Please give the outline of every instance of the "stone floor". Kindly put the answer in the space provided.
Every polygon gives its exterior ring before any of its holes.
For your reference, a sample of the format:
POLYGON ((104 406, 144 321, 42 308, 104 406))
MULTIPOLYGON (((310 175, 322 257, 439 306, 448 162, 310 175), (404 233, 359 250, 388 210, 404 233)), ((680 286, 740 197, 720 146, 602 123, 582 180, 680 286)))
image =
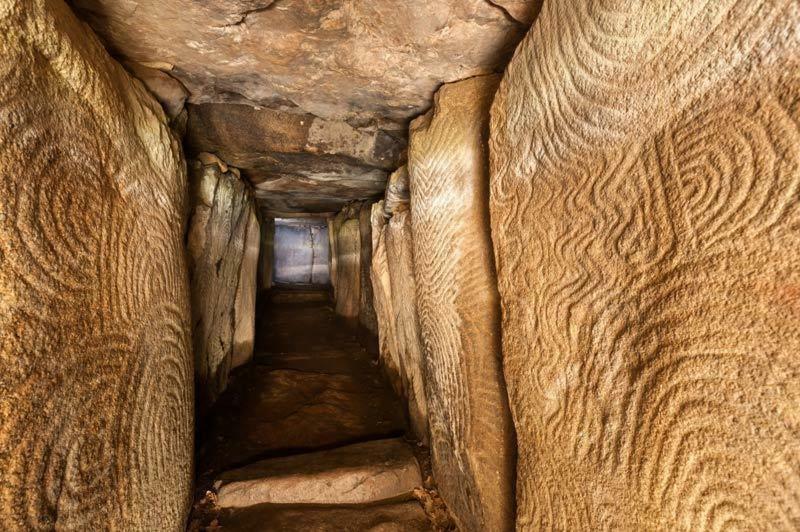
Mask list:
POLYGON ((372 357, 359 342, 354 329, 335 315, 327 291, 281 289, 266 296, 259 303, 255 359, 251 363, 234 371, 228 388, 198 431, 198 497, 189 529, 198 530, 267 531, 356 531, 369 530, 426 531, 435 529, 418 498, 424 499, 422 475, 415 455, 421 450, 404 438, 407 428, 403 407, 381 375, 372 357))

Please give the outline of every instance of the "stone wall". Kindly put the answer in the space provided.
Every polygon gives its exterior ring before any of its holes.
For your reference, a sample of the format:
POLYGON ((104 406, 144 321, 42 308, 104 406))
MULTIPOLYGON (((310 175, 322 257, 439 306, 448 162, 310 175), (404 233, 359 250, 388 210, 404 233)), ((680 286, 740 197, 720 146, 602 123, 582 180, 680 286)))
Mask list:
POLYGON ((274 248, 275 222, 273 218, 264 218, 261 223, 261 243, 259 255, 259 290, 267 290, 272 287, 274 280, 274 248))
POLYGON ((252 191, 240 178, 236 171, 212 156, 204 156, 202 161, 194 161, 190 169, 190 183, 192 207, 189 223, 188 244, 191 280, 196 392, 199 411, 204 412, 212 405, 227 385, 228 375, 234 363, 240 364, 252 357, 256 286, 255 271, 257 267, 259 231, 252 191))
POLYGON ((618 530, 795 529, 800 521, 800 309, 798 305, 800 229, 800 6, 793 0, 701 3, 684 1, 638 3, 635 10, 608 13, 589 0, 549 1, 508 68, 492 110, 491 218, 503 312, 503 347, 506 376, 518 439, 517 521, 519 529, 618 530))
POLYGON ((359 316, 359 322, 364 329, 370 332, 373 338, 378 334, 378 327, 376 313, 374 306, 374 297, 370 272, 372 260, 372 229, 371 216, 373 202, 364 201, 359 211, 359 229, 361 242, 360 275, 359 316))
POLYGON ((397 393, 406 400, 412 432, 419 441, 427 444, 429 437, 424 381, 424 370, 417 312, 416 287, 413 269, 413 254, 408 191, 408 173, 405 165, 392 174, 387 184, 386 199, 372 206, 372 231, 373 249, 371 265, 374 304, 376 311, 379 333, 379 356, 384 372, 388 377, 397 393), (402 187, 399 195, 396 190, 402 187))
POLYGON ((386 360, 385 366, 395 365, 402 383, 402 396, 407 400, 409 417, 412 431, 420 442, 428 443, 429 438, 427 404, 425 396, 424 371, 417 310, 416 285, 413 269, 413 252, 409 203, 407 167, 403 166, 391 175, 387 185, 383 207, 375 229, 382 232, 380 244, 384 246, 382 252, 385 256, 389 288, 386 302, 379 303, 389 307, 387 321, 391 324, 392 343, 381 346, 381 358, 386 360))
POLYGON ((499 305, 488 220, 488 162, 486 144, 488 135, 489 109, 499 77, 485 76, 445 85, 437 92, 433 110, 411 123, 409 158, 414 267, 420 328, 423 342, 433 470, 442 495, 463 531, 508 530, 513 526, 514 437, 502 373, 499 305))
POLYGON ((275 265, 275 282, 281 284, 298 284, 324 286, 329 284, 330 280, 329 271, 329 252, 328 231, 325 219, 309 218, 297 218, 295 219, 278 219, 275 223, 275 241, 274 245, 275 265))
POLYGON ((240 274, 236 288, 234 304, 234 323, 233 346, 231 362, 231 368, 238 367, 250 361, 253 356, 255 337, 255 328, 256 298, 258 290, 258 279, 259 257, 261 244, 260 223, 257 215, 257 211, 254 207, 249 213, 247 221, 240 274))
POLYGON ((359 213, 361 206, 360 201, 347 206, 335 216, 331 223, 333 235, 335 242, 331 247, 331 253, 336 255, 332 260, 332 282, 334 289, 334 293, 336 313, 347 318, 358 318, 360 310, 361 272, 361 243, 359 213))
POLYGON ((373 290, 373 301, 378 324, 379 360, 384 373, 388 378, 395 392, 402 397, 406 397, 405 385, 402 375, 402 369, 396 342, 396 326, 393 317, 390 274, 386 246, 386 230, 387 220, 384 214, 384 200, 372 204, 371 215, 372 255, 370 274, 373 290))
POLYGON ((107 54, 95 36, 58 0, 0 0, 0 307, 0 527, 4 530, 184 530, 192 482, 193 422, 189 292, 183 242, 186 209, 185 168, 179 144, 169 131, 161 106, 107 54))
POLYGON ((346 317, 358 317, 360 305, 360 241, 359 222, 357 218, 349 218, 343 222, 336 236, 337 240, 337 284, 336 313, 346 317))

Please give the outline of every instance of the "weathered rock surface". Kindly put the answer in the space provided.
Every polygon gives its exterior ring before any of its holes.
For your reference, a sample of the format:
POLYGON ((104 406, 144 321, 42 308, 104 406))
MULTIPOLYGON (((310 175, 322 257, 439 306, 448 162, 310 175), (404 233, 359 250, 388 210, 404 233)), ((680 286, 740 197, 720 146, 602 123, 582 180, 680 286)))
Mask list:
POLYGON ((238 168, 256 186, 260 203, 269 214, 338 212, 348 201, 375 198, 383 190, 388 171, 399 164, 398 155, 403 148, 407 121, 428 108, 433 92, 441 83, 501 70, 527 28, 507 14, 527 20, 527 5, 537 5, 537 0, 443 0, 375 1, 237 0, 232 2, 183 0, 72 0, 77 10, 104 38, 112 50, 127 60, 164 69, 190 91, 189 147, 193 157, 199 150, 214 153, 238 168))
POLYGON ((214 485, 218 490, 218 503, 223 508, 251 506, 264 503, 287 504, 357 504, 370 503, 393 498, 410 497, 414 489, 423 486, 418 464, 408 444, 398 439, 388 439, 355 444, 330 450, 265 460, 222 474, 214 485))
POLYGON ((203 152, 215 153, 227 162, 241 169, 244 175, 255 187, 260 204, 267 214, 279 216, 287 212, 338 212, 349 201, 374 196, 382 192, 389 170, 397 165, 404 151, 404 143, 376 128, 355 128, 344 122, 325 120, 313 115, 233 104, 190 105, 186 144, 191 155, 203 152))
POLYGON ((137 62, 174 64, 172 72, 191 92, 191 103, 223 102, 256 104, 263 107, 299 111, 328 119, 379 123, 388 121, 399 131, 405 121, 426 109, 438 84, 499 70, 526 29, 508 18, 501 7, 485 0, 444 0, 436 3, 425 0, 356 2, 309 2, 305 0, 238 0, 234 2, 181 0, 72 0, 77 9, 104 38, 115 52, 137 62))
POLYGON ((146 87, 155 97, 161 105, 168 117, 172 120, 176 119, 184 109, 185 102, 189 94, 185 87, 177 80, 166 72, 132 61, 128 61, 123 64, 129 72, 138 79, 143 82, 146 87))
POLYGON ((0 284, 0 525, 3 530, 183 530, 187 516, 192 479, 193 421, 189 299, 183 237, 186 198, 185 171, 178 142, 171 136, 161 106, 108 55, 99 42, 60 1, 2 0, 0 6, 0 284))
POLYGON ((407 166, 402 166, 390 175, 386 186, 384 204, 384 214, 389 218, 397 210, 407 209, 410 201, 409 179, 407 166))
POLYGON ((519 445, 517 481, 518 525, 529 529, 794 529, 800 521, 800 401, 800 313, 798 305, 800 228, 800 106, 800 5, 790 0, 698 3, 686 1, 639 4, 636 10, 605 13, 590 1, 547 2, 539 19, 507 71, 493 107, 491 216, 503 310, 503 346, 506 375, 519 445))
POLYGON ((372 358, 359 344, 352 331, 342 325, 330 306, 327 291, 305 292, 274 289, 269 302, 260 314, 258 346, 253 365, 238 373, 209 416, 198 460, 201 471, 221 472, 268 456, 313 450, 360 441, 398 437, 406 430, 402 409, 398 400, 390 391, 371 362, 372 358))
POLYGON ((258 290, 258 281, 259 255, 261 242, 260 223, 255 209, 250 209, 247 221, 241 267, 234 302, 234 330, 231 363, 232 368, 243 365, 252 359, 255 335, 255 323, 256 297, 258 290))
POLYGON ((360 310, 361 270, 361 242, 359 217, 360 203, 355 203, 349 205, 336 215, 332 223, 334 236, 336 243, 332 250, 335 254, 333 275, 336 279, 333 283, 335 301, 337 314, 349 318, 357 318, 360 310))
POLYGON ((274 369, 256 366, 238 378, 235 393, 229 396, 221 409, 226 415, 213 420, 210 430, 222 439, 208 459, 217 468, 227 468, 258 457, 263 454, 317 448, 324 446, 345 444, 362 438, 393 436, 398 430, 402 432, 402 413, 394 410, 393 398, 382 394, 379 386, 375 384, 375 390, 365 389, 362 379, 353 376, 291 369, 274 369), (244 404, 240 411, 233 407, 244 404))
POLYGON ((200 411, 205 411, 226 387, 229 373, 235 357, 238 364, 246 361, 252 354, 254 327, 255 275, 258 259, 257 243, 260 237, 252 192, 233 170, 213 156, 205 156, 206 165, 196 160, 190 167, 190 184, 192 205, 187 243, 190 264, 195 364, 196 396, 200 411))
POLYGON ((255 532, 271 532, 275 531, 290 532, 431 532, 434 530, 418 501, 352 506, 315 506, 293 507, 289 505, 274 505, 266 504, 247 508, 226 510, 219 519, 223 529, 255 532))
POLYGON ((275 256, 274 251, 275 222, 273 218, 265 218, 261 224, 261 242, 259 258, 259 290, 266 290, 272 287, 274 280, 274 262, 275 256))
POLYGON ((411 219, 409 209, 409 180, 407 168, 402 167, 392 174, 387 189, 384 213, 391 216, 385 227, 385 243, 390 282, 391 312, 390 316, 395 333, 394 345, 403 381, 404 396, 407 400, 412 431, 421 442, 428 442, 428 416, 425 392, 423 359, 417 307, 416 285, 413 268, 413 241, 411 231, 411 219))
POLYGON ((441 494, 463 530, 509 530, 513 525, 513 497, 514 439, 501 366, 499 306, 488 221, 488 165, 486 144, 488 135, 489 108, 499 78, 488 75, 446 85, 436 93, 434 110, 412 122, 409 147, 409 165, 415 273, 420 327, 424 343, 426 390, 430 427, 433 468, 441 494))
POLYGON ((532 24, 541 9, 544 0, 487 0, 506 11, 508 15, 523 24, 528 25, 532 24))
POLYGON ((373 301, 378 324, 379 358, 381 365, 395 392, 402 397, 406 397, 405 385, 403 381, 401 364, 397 347, 395 323, 393 316, 391 290, 391 283, 385 239, 387 219, 384 215, 384 199, 372 205, 371 215, 372 235, 372 259, 370 269, 370 274, 373 290, 373 301))
POLYGON ((373 335, 377 336, 378 332, 377 316, 374 306, 374 297, 370 273, 372 261, 372 222, 371 217, 373 202, 364 202, 359 211, 359 230, 361 242, 360 259, 360 283, 359 306, 359 323, 373 335))

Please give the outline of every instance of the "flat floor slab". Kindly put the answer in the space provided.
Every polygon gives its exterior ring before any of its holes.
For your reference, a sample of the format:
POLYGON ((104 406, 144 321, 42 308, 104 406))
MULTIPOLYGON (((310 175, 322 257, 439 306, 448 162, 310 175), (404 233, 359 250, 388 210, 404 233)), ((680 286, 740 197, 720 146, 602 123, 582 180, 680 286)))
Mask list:
POLYGON ((223 508, 252 506, 263 503, 292 504, 359 504, 410 496, 414 489, 423 486, 419 466, 409 445, 400 439, 385 439, 350 445, 329 450, 260 461, 221 475, 215 485, 218 490, 218 504, 223 508))
MULTIPOLYGON (((226 391, 199 428, 201 443, 198 459, 198 475, 215 477, 223 471, 241 467, 255 461, 295 453, 306 453, 376 439, 394 438, 406 433, 406 423, 402 403, 394 394, 367 352, 358 342, 354 332, 337 319, 330 304, 325 302, 275 303, 264 297, 260 304, 257 348, 253 362, 236 370, 226 391)), ((271 296, 278 297, 283 292, 277 291, 271 296)))
POLYGON ((415 501, 396 503, 353 506, 294 506, 263 504, 247 508, 226 510, 220 515, 220 524, 224 530, 256 532, 401 532, 433 532, 434 528, 419 503, 415 501))

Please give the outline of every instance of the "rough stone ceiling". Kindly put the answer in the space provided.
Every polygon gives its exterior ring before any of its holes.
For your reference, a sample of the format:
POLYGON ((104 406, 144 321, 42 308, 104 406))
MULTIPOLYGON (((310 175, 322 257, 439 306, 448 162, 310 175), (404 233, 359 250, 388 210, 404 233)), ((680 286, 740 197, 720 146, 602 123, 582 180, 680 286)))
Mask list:
POLYGON ((202 151, 212 152, 238 169, 255 185, 262 208, 269 213, 337 211, 348 200, 374 197, 382 191, 389 172, 405 158, 405 132, 409 120, 429 108, 434 91, 443 83, 501 70, 540 6, 538 0, 252 0, 72 0, 75 9, 105 41, 111 51, 130 66, 134 62, 161 70, 180 81, 188 92, 188 125, 186 146, 190 156, 202 151))

